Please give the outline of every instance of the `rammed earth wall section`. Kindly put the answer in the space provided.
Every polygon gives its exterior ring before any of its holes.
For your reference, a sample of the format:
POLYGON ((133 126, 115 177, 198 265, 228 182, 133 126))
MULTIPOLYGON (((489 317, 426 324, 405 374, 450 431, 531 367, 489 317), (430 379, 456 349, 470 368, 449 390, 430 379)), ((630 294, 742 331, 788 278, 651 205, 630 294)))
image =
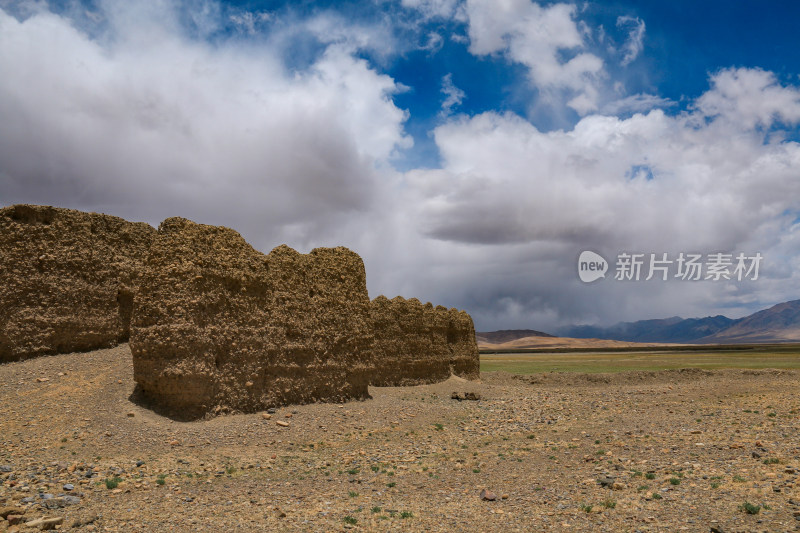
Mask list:
POLYGON ((135 379, 143 396, 165 409, 188 418, 226 411, 251 412, 278 405, 368 398, 369 375, 372 369, 372 334, 364 266, 360 256, 345 248, 319 248, 303 255, 284 245, 265 255, 255 250, 234 230, 199 224, 178 217, 164 220, 151 247, 142 284, 136 296, 131 342, 135 379))
POLYGON ((84 351, 113 346, 128 339, 133 297, 147 251, 157 231, 146 223, 133 223, 114 216, 37 205, 15 205, 0 209, 0 362, 19 360, 43 355, 84 351))
POLYGON ((371 316, 374 339, 373 348, 375 369, 370 383, 377 386, 401 386, 434 383, 446 380, 453 374, 469 379, 479 379, 479 355, 472 320, 466 312, 439 306, 435 307, 430 303, 423 304, 415 298, 407 299, 398 296, 390 300, 381 295, 371 302, 371 316))

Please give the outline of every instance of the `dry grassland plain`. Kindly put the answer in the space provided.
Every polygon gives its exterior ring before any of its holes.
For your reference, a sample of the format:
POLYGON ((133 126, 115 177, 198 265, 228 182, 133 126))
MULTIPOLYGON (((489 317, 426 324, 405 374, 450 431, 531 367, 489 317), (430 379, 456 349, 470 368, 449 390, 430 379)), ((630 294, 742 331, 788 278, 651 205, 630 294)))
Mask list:
MULTIPOLYGON (((131 532, 206 531, 664 531, 782 532, 798 530, 800 511, 800 373, 796 353, 661 352, 525 354, 484 354, 480 383, 451 378, 443 383, 408 387, 369 387, 371 400, 290 406, 269 413, 237 414, 190 422, 171 421, 135 403, 133 372, 128 345, 88 353, 51 356, 0 365, 0 511, 22 523, 53 517, 63 530, 131 532), (479 395, 476 401, 452 399, 453 393, 479 395)), ((0 519, 0 531, 35 531, 0 519)))

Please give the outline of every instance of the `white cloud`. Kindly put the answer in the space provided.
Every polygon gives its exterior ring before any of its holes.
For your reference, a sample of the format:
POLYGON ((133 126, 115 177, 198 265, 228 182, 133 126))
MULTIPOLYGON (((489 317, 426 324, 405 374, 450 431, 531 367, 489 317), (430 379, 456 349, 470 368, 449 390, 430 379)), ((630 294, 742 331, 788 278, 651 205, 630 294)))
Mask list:
POLYGON ((501 2, 490 0, 467 0, 466 11, 469 22, 470 52, 476 55, 504 54, 511 60, 525 65, 529 70, 531 81, 537 87, 546 91, 559 90, 573 91, 569 104, 582 115, 597 108, 597 78, 602 74, 603 62, 599 57, 584 51, 584 36, 574 20, 575 6, 566 4, 556 4, 544 7, 526 0, 505 0, 501 2), (568 59, 561 58, 564 53, 572 54, 568 59))
POLYGON ((121 2, 105 2, 102 14, 108 25, 102 41, 91 39, 68 19, 43 10, 21 22, 0 9, 0 72, 0 93, 0 198, 4 204, 27 201, 90 209, 116 207, 115 214, 154 222, 176 215, 237 227, 258 245, 272 245, 287 230, 299 239, 323 238, 345 223, 348 216, 371 211, 382 180, 378 178, 397 148, 410 146, 402 128, 407 114, 393 104, 391 96, 399 88, 390 77, 375 72, 366 61, 351 54, 347 43, 329 45, 309 68, 291 73, 284 67, 278 49, 226 42, 215 46, 184 36, 174 4, 163 2, 153 8, 121 2))
POLYGON ((266 12, 243 12, 230 15, 230 20, 245 33, 249 35, 255 35, 258 30, 258 26, 271 20, 272 16, 266 12))
POLYGON ((786 87, 779 84, 773 73, 758 69, 739 68, 722 70, 711 77, 712 89, 700 97, 696 103, 697 109, 706 116, 722 119, 737 129, 750 129, 757 126, 770 127, 775 121, 793 124, 800 121, 800 90, 796 87, 786 87))
MULTIPOLYGON (((408 43, 395 42, 409 27, 396 30, 391 19, 359 24, 329 11, 266 21, 227 11, 208 1, 188 19, 182 2, 137 3, 102 0, 90 17, 73 9, 59 17, 42 5, 0 12, 0 90, 0 203, 31 202, 102 211, 153 223, 177 215, 236 228, 262 250, 284 241, 305 251, 314 245, 349 245, 365 258, 371 297, 383 292, 467 308, 482 327, 548 327, 565 322, 625 319, 718 312, 720 303, 738 309, 759 299, 800 297, 793 287, 800 287, 800 226, 793 222, 800 211, 800 144, 781 140, 783 125, 800 123, 800 89, 782 84, 772 73, 754 69, 726 69, 711 76, 709 89, 683 114, 664 113, 673 103, 654 94, 627 95, 621 81, 608 89, 602 61, 588 50, 591 29, 576 21, 576 7, 562 4, 543 6, 522 0, 450 2, 405 0, 404 6, 421 9, 426 17, 451 17, 465 23, 451 28, 418 27, 408 43), (403 128, 408 114, 393 103, 392 96, 408 88, 384 74, 362 56, 390 55, 401 49, 438 48, 446 31, 468 31, 470 52, 523 64, 538 92, 536 105, 570 105, 584 118, 565 129, 545 132, 518 115, 487 112, 476 116, 452 115, 466 96, 448 74, 432 95, 445 121, 433 133, 443 161, 441 168, 414 170, 400 176, 390 165, 397 152, 412 143, 403 128), (727 284, 579 284, 573 267, 578 252, 585 248, 614 253, 627 249, 648 252, 732 250, 763 253, 766 265, 757 289, 727 284), (219 31, 237 26, 242 33, 227 41, 219 31), (290 55, 310 43, 308 56, 296 61, 290 55)), ((621 59, 641 53, 641 38, 629 38, 621 59)))
POLYGON ((640 113, 648 111, 655 108, 666 108, 675 106, 676 103, 668 99, 651 94, 640 93, 609 102, 602 107, 600 111, 603 114, 617 116, 632 113, 640 113))
POLYGON ((616 22, 617 28, 628 29, 628 36, 622 48, 623 54, 621 63, 624 67, 636 59, 642 50, 645 32, 645 22, 638 18, 629 16, 619 16, 616 22))
MULTIPOLYGON (((580 250, 592 249, 615 254, 625 250, 655 253, 689 251, 763 253, 766 265, 758 290, 768 295, 799 286, 800 277, 789 265, 797 251, 797 239, 779 241, 780 227, 800 209, 799 144, 777 140, 756 129, 779 116, 783 121, 800 120, 797 87, 780 86, 768 72, 739 70, 720 73, 712 79, 712 87, 698 100, 696 112, 670 116, 657 108, 624 119, 594 115, 583 118, 571 131, 542 132, 518 115, 490 113, 454 119, 434 130, 443 159, 442 169, 409 171, 406 178, 419 231, 443 242, 455 262, 473 260, 468 281, 458 280, 493 301, 517 302, 524 309, 483 307, 475 313, 481 321, 497 324, 525 315, 540 316, 544 310, 557 310, 561 320, 603 320, 606 316, 636 318, 712 312, 720 305, 740 306, 754 289, 730 284, 642 284, 601 283, 592 290, 578 283, 573 264, 580 250), (651 301, 659 301, 658 309, 647 308, 651 301), (794 246, 792 254, 780 247, 794 246)), ((440 291, 457 290, 446 280, 440 291)), ((655 100, 642 95, 641 103, 654 104, 655 100)), ((777 298, 800 297, 798 291, 777 298)))
POLYGON ((442 87, 441 92, 446 96, 442 104, 441 116, 446 116, 450 115, 454 107, 458 107, 466 96, 464 91, 454 85, 452 79, 452 74, 448 72, 442 79, 442 87))
POLYGON ((455 15, 460 0, 401 0, 401 6, 418 10, 425 18, 449 18, 455 15))

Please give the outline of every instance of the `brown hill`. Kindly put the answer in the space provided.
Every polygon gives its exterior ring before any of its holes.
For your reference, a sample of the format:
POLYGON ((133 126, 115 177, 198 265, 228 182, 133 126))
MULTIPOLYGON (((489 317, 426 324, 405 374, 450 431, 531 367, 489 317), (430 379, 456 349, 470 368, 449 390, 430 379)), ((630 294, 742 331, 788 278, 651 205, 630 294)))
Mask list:
POLYGON ((562 349, 566 348, 575 349, 635 347, 670 346, 670 344, 662 343, 640 343, 601 339, 585 339, 562 337, 545 337, 534 336, 517 339, 504 343, 497 344, 491 343, 479 342, 479 348, 483 350, 536 349, 562 349))
POLYGON ((527 329, 518 329, 516 330, 502 330, 487 332, 477 332, 476 337, 479 343, 496 344, 500 344, 528 337, 553 337, 553 335, 539 331, 527 329))

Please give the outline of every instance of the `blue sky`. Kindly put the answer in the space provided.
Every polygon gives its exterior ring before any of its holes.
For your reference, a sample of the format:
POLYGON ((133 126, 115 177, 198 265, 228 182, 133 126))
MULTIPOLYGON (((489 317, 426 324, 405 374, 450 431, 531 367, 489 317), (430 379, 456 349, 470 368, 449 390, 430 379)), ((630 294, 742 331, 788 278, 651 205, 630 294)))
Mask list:
POLYGON ((528 0, 376 0, 369 2, 238 2, 163 0, 157 2, 0 0, 0 204, 37 203, 104 212, 156 224, 170 215, 234 227, 263 252, 283 242, 305 252, 316 246, 347 245, 365 257, 370 295, 400 295, 469 310, 479 329, 526 327, 545 330, 563 325, 673 316, 741 315, 800 296, 800 145, 800 61, 796 28, 800 7, 796 2, 644 2, 532 2, 528 0), (619 252, 763 254, 759 280, 621 282, 610 277, 585 285, 577 276, 576 259, 582 250, 595 250, 612 263, 619 252))

